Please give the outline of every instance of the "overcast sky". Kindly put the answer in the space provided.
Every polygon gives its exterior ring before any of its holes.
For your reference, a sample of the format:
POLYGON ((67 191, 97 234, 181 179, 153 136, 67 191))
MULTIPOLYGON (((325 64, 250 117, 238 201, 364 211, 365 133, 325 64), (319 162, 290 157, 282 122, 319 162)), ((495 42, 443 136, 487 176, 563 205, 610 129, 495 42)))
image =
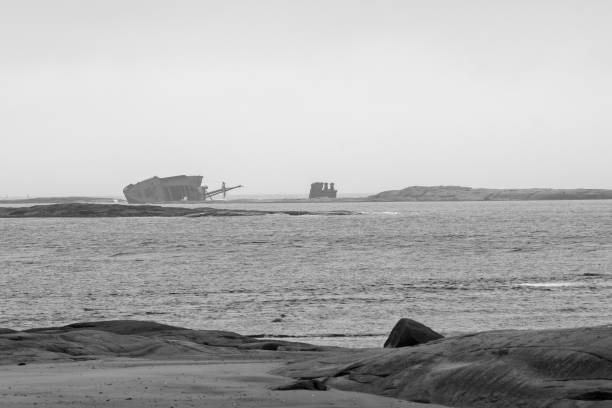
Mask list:
POLYGON ((222 182, 247 185, 243 193, 306 193, 312 181, 335 181, 341 192, 375 192, 415 185, 461 185, 479 187, 612 187, 612 1, 516 0, 291 1, 23 0, 0 0, 0 196, 89 194, 120 195, 124 185, 155 175, 201 174, 211 187, 222 182))

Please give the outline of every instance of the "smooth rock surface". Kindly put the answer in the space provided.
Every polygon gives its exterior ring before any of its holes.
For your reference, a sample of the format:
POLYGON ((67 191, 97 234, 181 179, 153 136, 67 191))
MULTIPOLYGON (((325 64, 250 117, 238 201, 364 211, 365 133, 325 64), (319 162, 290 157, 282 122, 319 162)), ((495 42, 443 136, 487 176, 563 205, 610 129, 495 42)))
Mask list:
POLYGON ((401 318, 396 324, 384 344, 384 348, 397 348, 418 345, 443 338, 443 336, 430 328, 414 320, 406 318, 401 318))
POLYGON ((204 359, 267 358, 276 359, 283 358, 296 352, 320 352, 337 349, 332 347, 321 347, 308 344, 275 340, 265 340, 242 336, 236 333, 212 330, 193 330, 146 321, 117 320, 109 321, 78 323, 60 327, 40 328, 19 332, 0 334, 0 364, 12 364, 22 362, 61 361, 73 361, 88 360, 104 357, 131 357, 155 359, 178 358, 204 359))
POLYGON ((612 408, 612 325, 587 328, 529 331, 510 330, 486 332, 443 339, 435 342, 406 348, 377 350, 372 349, 296 363, 280 369, 275 373, 299 379, 329 377, 325 384, 333 388, 371 393, 419 402, 431 402, 455 407, 554 408, 612 408))

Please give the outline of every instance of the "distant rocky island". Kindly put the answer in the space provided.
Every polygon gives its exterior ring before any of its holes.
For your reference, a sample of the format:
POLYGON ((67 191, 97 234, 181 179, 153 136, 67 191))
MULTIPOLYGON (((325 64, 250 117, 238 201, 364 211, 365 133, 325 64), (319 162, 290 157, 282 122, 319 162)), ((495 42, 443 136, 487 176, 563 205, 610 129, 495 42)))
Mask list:
POLYGON ((413 186, 398 190, 390 190, 366 197, 363 201, 518 201, 541 200, 585 200, 612 199, 612 190, 600 189, 556 189, 542 188, 520 189, 498 189, 476 188, 457 186, 413 186))
POLYGON ((278 214, 297 216, 302 215, 352 215, 357 213, 350 211, 337 210, 331 211, 295 211, 291 210, 279 211, 252 210, 229 209, 205 207, 194 208, 178 207, 171 207, 148 205, 93 204, 89 203, 66 203, 64 204, 38 205, 26 207, 0 207, 0 218, 39 218, 62 217, 80 217, 84 218, 101 217, 214 217, 241 216, 256 216, 278 214))
POLYGON ((55 197, 40 197, 26 198, 4 199, 0 200, 0 204, 35 204, 58 203, 115 203, 124 201, 123 199, 108 197, 82 196, 57 196, 55 197))

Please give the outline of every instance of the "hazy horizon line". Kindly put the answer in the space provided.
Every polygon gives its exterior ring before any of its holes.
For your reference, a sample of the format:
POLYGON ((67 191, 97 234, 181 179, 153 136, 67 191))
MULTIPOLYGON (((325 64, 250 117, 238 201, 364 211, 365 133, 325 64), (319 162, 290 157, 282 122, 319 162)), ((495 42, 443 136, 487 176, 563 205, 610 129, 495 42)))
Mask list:
MULTIPOLYGON (((463 185, 449 184, 429 185, 413 184, 405 187, 397 188, 392 188, 371 192, 338 192, 339 198, 343 198, 363 197, 377 194, 382 192, 400 190, 413 187, 422 187, 426 188, 439 187, 457 187, 474 189, 499 190, 531 190, 539 189, 562 190, 612 190, 612 188, 594 187, 573 187, 569 188, 549 187, 478 187, 463 185)), ((86 198, 124 198, 123 193, 59 193, 55 194, 39 194, 17 195, 4 194, 0 196, 0 200, 30 199, 51 198, 81 197, 86 198)), ((228 193, 228 199, 244 199, 260 197, 277 198, 285 197, 290 198, 298 198, 308 196, 308 190, 301 192, 282 192, 274 193, 258 192, 241 194, 235 193, 228 193)))

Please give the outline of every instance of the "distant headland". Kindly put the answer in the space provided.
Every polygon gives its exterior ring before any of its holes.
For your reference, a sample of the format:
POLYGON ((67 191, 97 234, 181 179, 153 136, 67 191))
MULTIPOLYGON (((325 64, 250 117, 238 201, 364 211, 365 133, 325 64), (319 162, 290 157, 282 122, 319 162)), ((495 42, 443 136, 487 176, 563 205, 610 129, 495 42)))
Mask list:
POLYGON ((556 189, 542 188, 520 189, 498 189, 476 188, 457 186, 413 186, 398 190, 390 190, 366 197, 364 201, 520 201, 543 200, 579 200, 612 199, 612 190, 598 189, 556 189))

